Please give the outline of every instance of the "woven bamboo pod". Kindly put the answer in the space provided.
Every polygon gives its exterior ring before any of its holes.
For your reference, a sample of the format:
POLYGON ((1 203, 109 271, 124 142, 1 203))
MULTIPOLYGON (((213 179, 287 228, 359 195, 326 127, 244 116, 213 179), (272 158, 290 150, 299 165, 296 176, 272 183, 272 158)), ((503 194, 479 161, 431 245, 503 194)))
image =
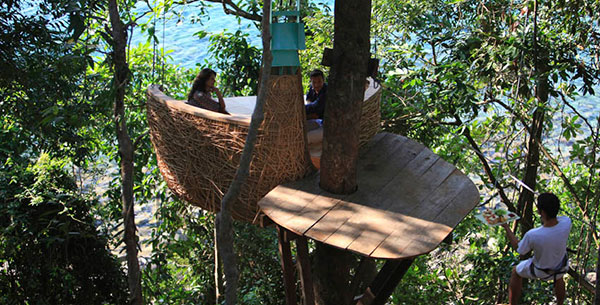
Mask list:
MULTIPOLYGON (((245 142, 251 118, 251 113, 255 97, 226 98, 227 108, 233 115, 226 115, 185 104, 185 102, 172 99, 160 91, 157 86, 151 86, 147 92, 147 108, 151 139, 157 156, 159 169, 171 191, 181 199, 201 208, 213 212, 218 212, 221 200, 234 177, 245 142)), ((274 187, 284 182, 296 180, 304 175, 310 168, 310 158, 306 150, 304 131, 305 110, 303 105, 300 75, 287 76, 271 76, 269 83, 269 91, 264 109, 265 118, 260 128, 251 163, 249 177, 231 211, 233 217, 238 220, 252 222, 258 211, 257 202, 274 187)), ((380 124, 380 104, 381 90, 376 90, 371 86, 365 94, 361 124, 360 145, 367 142, 378 132, 380 124)))
MULTIPOLYGON (((170 189, 180 198, 192 204, 212 212, 218 212, 222 198, 233 178, 237 169, 248 131, 250 120, 250 115, 226 115, 191 106, 171 98, 159 91, 157 87, 151 86, 147 91, 148 100, 147 107, 151 138, 157 157, 159 169, 170 189)), ((305 116, 302 97, 302 89, 299 75, 273 76, 269 79, 269 90, 264 110, 264 120, 259 130, 247 180, 231 210, 232 215, 235 219, 249 222, 253 220, 258 211, 257 201, 276 186, 284 182, 295 180, 303 176, 309 168, 308 156, 305 152, 305 137, 303 132, 305 116)), ((228 110, 231 104, 236 102, 231 100, 228 104, 228 110)))
POLYGON ((362 111, 360 123, 359 140, 360 146, 364 145, 372 139, 372 137, 380 131, 381 123, 380 124, 381 116, 380 104, 382 88, 381 85, 370 79, 370 85, 365 92, 365 100, 362 106, 362 111))

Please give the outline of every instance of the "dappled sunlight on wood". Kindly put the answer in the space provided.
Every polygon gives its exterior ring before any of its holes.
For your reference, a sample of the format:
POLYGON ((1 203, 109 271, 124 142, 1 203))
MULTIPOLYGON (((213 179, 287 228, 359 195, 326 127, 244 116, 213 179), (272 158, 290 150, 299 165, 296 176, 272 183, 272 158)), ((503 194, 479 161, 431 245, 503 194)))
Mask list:
POLYGON ((474 184, 464 174, 420 144, 403 136, 380 133, 361 150, 358 166, 358 189, 355 193, 343 195, 330 194, 318 186, 319 177, 318 173, 301 180, 279 186, 264 197, 259 204, 264 213, 276 223, 295 233, 370 257, 394 259, 411 257, 429 252, 435 248, 470 211, 479 201, 479 194, 474 184))

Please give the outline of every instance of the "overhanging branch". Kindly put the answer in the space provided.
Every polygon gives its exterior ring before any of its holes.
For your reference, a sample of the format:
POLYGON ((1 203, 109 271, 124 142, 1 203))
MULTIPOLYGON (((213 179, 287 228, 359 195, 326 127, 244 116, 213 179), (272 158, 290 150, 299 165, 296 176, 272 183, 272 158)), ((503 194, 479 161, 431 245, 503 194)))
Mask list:
POLYGON ((187 1, 175 1, 174 4, 181 5, 191 4, 197 2, 202 1, 206 2, 219 3, 223 5, 223 10, 226 14, 238 16, 249 20, 258 21, 258 22, 262 21, 262 16, 257 14, 246 11, 242 9, 238 6, 231 0, 195 0, 187 1))
MULTIPOLYGON (((478 158, 479 158, 490 181, 498 191, 498 193, 503 201, 511 211, 516 212, 516 209, 514 205, 510 200, 506 194, 503 187, 499 184, 496 178, 493 173, 491 168, 487 160, 480 149, 478 145, 474 140, 470 132, 470 129, 465 125, 463 130, 462 135, 466 137, 473 150, 474 150, 478 158)), ((456 123, 463 124, 459 116, 455 114, 456 123)))

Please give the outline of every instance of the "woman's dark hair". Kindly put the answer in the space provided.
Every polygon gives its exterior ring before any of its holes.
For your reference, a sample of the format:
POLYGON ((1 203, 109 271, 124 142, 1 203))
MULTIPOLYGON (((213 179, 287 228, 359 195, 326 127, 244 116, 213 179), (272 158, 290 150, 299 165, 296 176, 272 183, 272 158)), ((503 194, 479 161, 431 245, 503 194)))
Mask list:
POLYGON ((216 72, 209 68, 203 68, 195 78, 191 89, 188 95, 188 101, 193 99, 193 96, 196 91, 207 92, 205 86, 206 82, 212 75, 216 76, 216 72))
POLYGON ((558 212, 560 206, 560 202, 558 198, 558 197, 551 193, 543 193, 538 196, 538 209, 543 210, 546 214, 548 218, 555 218, 558 212))

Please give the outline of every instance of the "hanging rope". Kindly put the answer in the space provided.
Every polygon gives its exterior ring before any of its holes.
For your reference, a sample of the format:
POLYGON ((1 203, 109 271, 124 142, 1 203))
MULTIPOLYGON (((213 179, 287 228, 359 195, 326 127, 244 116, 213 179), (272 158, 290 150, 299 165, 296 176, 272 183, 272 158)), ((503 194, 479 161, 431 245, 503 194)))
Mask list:
MULTIPOLYGON (((377 64, 371 76, 373 78, 374 84, 373 84, 375 89, 378 89, 381 85, 381 81, 376 77, 379 63, 380 62, 376 59, 377 61, 377 64)), ((376 29, 374 40, 374 52, 375 56, 377 59, 378 53, 378 43, 379 37, 378 32, 376 29)), ((377 4, 377 0, 375 0, 373 6, 374 10, 377 10, 378 8, 377 4)), ((380 15, 375 12, 375 20, 377 23, 377 16, 380 15)))
POLYGON ((152 38, 153 44, 153 51, 152 64, 151 75, 151 79, 154 80, 155 71, 156 59, 156 50, 157 46, 155 32, 156 34, 156 17, 154 17, 153 20, 153 25, 154 33, 152 38))
POLYGON ((166 14, 166 8, 163 8, 162 15, 163 22, 162 27, 162 43, 161 56, 162 54, 161 71, 160 82, 164 87, 164 78, 165 60, 166 62, 165 53, 165 42, 166 14))

